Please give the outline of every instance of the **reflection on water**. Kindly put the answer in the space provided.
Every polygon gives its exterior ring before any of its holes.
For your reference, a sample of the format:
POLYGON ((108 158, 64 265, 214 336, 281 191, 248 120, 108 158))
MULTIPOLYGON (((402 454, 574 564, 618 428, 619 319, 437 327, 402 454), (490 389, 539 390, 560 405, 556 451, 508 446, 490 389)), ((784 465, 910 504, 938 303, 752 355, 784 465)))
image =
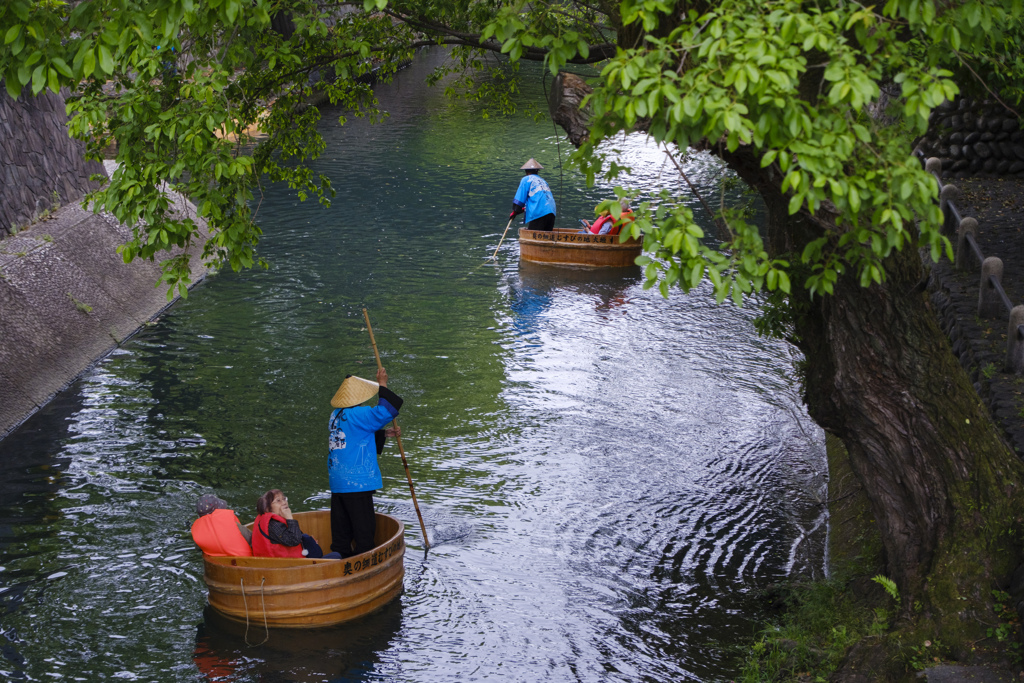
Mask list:
POLYGON ((265 629, 257 618, 248 626, 224 618, 207 606, 203 612, 203 620, 198 629, 195 645, 194 661, 199 671, 208 681, 245 680, 306 682, 371 679, 381 660, 379 653, 386 650, 399 636, 403 618, 401 601, 395 601, 374 613, 353 623, 315 630, 265 629))
MULTIPOLYGON (((761 612, 756 589, 794 574, 821 574, 825 513, 818 499, 824 468, 821 433, 805 418, 791 379, 792 349, 776 341, 758 339, 751 325, 754 310, 715 305, 707 287, 666 299, 643 287, 639 271, 575 271, 518 263, 518 243, 506 239, 496 261, 486 261, 496 248, 524 159, 535 156, 550 169, 558 168, 550 125, 524 117, 485 120, 420 84, 432 65, 427 58, 378 91, 391 119, 377 127, 356 119, 340 129, 325 111, 323 129, 329 146, 319 166, 335 180, 338 199, 328 212, 274 187, 262 203, 268 272, 220 273, 198 287, 156 325, 95 367, 0 445, 0 677, 232 681, 387 680, 388 681, 718 680, 733 675, 761 612), (247 647, 244 629, 206 613, 201 561, 188 536, 196 496, 211 489, 227 499, 247 522, 258 496, 268 488, 282 488, 296 510, 327 506, 326 425, 329 399, 347 372, 372 377, 376 366, 360 312, 368 306, 391 386, 406 399, 399 422, 433 547, 426 554, 394 445, 381 460, 386 488, 377 495, 379 508, 406 521, 408 549, 404 595, 373 618, 314 634, 273 632, 261 647, 247 647)), ((617 145, 634 166, 631 183, 682 191, 659 152, 633 136, 617 145)), ((565 172, 559 220, 583 218, 610 192, 565 172)), ((712 194, 721 171, 707 157, 689 160, 688 174, 712 194)), ((540 70, 524 96, 540 98, 540 70)), ((265 635, 250 623, 249 643, 265 635)))

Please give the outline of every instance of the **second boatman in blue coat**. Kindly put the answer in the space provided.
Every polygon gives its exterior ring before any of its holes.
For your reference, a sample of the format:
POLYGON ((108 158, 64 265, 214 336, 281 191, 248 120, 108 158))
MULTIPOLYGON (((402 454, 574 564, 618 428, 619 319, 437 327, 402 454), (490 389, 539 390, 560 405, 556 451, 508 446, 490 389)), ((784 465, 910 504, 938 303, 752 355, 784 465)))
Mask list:
POLYGON ((534 230, 553 230, 556 210, 553 195, 547 182, 539 176, 539 172, 543 167, 532 158, 521 167, 525 174, 521 180, 516 194, 513 200, 513 209, 509 217, 511 221, 517 214, 525 211, 524 219, 529 229, 534 230))

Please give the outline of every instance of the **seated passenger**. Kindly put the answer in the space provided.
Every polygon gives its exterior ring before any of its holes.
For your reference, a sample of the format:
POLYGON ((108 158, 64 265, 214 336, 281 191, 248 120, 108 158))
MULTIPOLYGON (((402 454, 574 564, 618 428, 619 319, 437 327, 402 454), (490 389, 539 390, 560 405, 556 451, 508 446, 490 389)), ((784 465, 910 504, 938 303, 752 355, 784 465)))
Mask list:
POLYGON ((197 499, 196 510, 199 517, 192 525, 191 532, 194 542, 206 554, 212 556, 251 556, 251 532, 243 526, 225 501, 212 494, 206 494, 197 499))
POLYGON ((588 232, 592 234, 603 235, 618 235, 622 227, 633 220, 633 213, 629 206, 626 202, 622 202, 622 212, 619 219, 615 220, 612 216, 609 211, 603 211, 597 219, 591 223, 581 219, 581 224, 585 227, 578 232, 584 233, 588 232))
POLYGON ((614 221, 610 220, 605 223, 597 233, 602 235, 606 234, 613 235, 618 235, 622 228, 633 221, 633 213, 628 203, 622 202, 621 206, 622 210, 619 219, 614 221))
MULTIPOLYGON (((302 532, 290 509, 287 498, 279 489, 271 489, 257 500, 257 516, 252 537, 253 556, 261 557, 324 558, 322 550, 313 537, 302 532)), ((329 559, 341 558, 335 552, 325 556, 329 559)))

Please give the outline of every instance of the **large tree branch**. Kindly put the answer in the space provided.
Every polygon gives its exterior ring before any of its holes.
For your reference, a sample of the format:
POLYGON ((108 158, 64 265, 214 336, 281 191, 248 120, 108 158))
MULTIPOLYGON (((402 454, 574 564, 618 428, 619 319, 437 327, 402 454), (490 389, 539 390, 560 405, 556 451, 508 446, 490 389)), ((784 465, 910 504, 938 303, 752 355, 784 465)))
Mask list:
MULTIPOLYGON (((482 40, 480 34, 463 32, 421 17, 414 17, 389 9, 385 9, 388 15, 424 33, 437 36, 432 44, 445 45, 460 45, 493 52, 501 52, 502 43, 492 39, 482 40)), ((578 55, 568 60, 568 63, 579 64, 592 64, 609 59, 616 54, 616 44, 609 42, 589 46, 589 55, 585 58, 578 55)), ((543 61, 550 50, 531 46, 524 46, 521 58, 532 61, 543 61)))

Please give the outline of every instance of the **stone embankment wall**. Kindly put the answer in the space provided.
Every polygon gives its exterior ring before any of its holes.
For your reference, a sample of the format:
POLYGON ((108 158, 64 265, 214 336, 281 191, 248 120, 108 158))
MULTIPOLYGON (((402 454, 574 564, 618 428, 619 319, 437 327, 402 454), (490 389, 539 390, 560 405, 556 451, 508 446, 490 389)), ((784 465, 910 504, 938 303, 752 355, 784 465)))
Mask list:
MULTIPOLYGON (((83 148, 68 138, 62 98, 54 94, 12 102, 0 86, 0 218, 7 229, 14 222, 18 231, 0 230, 7 238, 0 240, 0 439, 100 359, 167 307, 166 288, 154 286, 162 273, 158 262, 140 260, 125 265, 115 249, 129 238, 131 231, 108 214, 96 214, 83 210, 78 202, 90 187, 89 175, 105 172, 102 164, 84 161, 83 148), (54 192, 63 206, 53 210, 54 192)), ((199 260, 202 239, 193 249, 193 279, 199 281, 207 272, 199 260)), ((195 207, 181 197, 174 198, 174 210, 195 216, 195 207)))
POLYGON ((79 200, 88 192, 100 186, 88 179, 95 174, 106 175, 102 164, 84 159, 84 144, 69 137, 64 98, 47 90, 36 97, 31 97, 27 88, 17 101, 11 99, 0 86, 0 200, 0 240, 30 224, 40 215, 79 200))
POLYGON ((928 157, 937 157, 941 160, 943 177, 948 179, 972 176, 992 177, 997 176, 1024 176, 1024 132, 1017 117, 996 101, 962 98, 954 102, 946 101, 934 110, 930 119, 929 131, 918 143, 917 147, 928 157))
MULTIPOLYGON (((0 241, 0 438, 6 434, 62 390, 97 360, 110 352, 167 306, 166 286, 154 287, 161 273, 159 263, 140 259, 125 265, 115 249, 129 237, 129 230, 108 214, 94 214, 71 204, 16 235, 0 241)), ((193 247, 196 281, 206 273, 198 258, 202 247, 193 247)), ((178 197, 175 208, 193 213, 196 209, 178 197)))

